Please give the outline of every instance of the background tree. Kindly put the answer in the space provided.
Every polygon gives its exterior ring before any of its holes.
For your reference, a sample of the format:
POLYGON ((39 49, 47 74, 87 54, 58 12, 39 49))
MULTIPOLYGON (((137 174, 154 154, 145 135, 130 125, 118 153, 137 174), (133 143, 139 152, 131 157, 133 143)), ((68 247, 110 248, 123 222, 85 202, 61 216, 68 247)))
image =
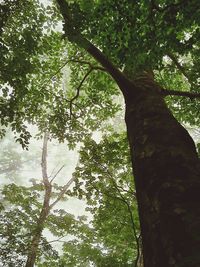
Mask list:
MULTIPOLYGON (((42 159, 41 163, 42 169, 42 182, 31 178, 32 186, 20 186, 14 183, 9 183, 4 186, 1 191, 2 199, 0 222, 2 231, 1 232, 1 243, 5 244, 1 248, 1 262, 6 266, 34 266, 36 259, 40 262, 40 257, 55 259, 58 258, 58 253, 47 240, 47 239, 43 234, 44 229, 48 228, 55 236, 62 237, 63 233, 66 235, 70 233, 72 234, 75 228, 78 226, 79 222, 75 220, 74 216, 60 209, 56 210, 55 205, 64 198, 64 195, 74 180, 72 177, 64 186, 59 186, 54 181, 60 171, 62 170, 63 166, 54 174, 49 176, 47 173, 47 150, 48 134, 45 133, 42 151, 42 159), (59 225, 59 221, 65 222, 59 225), (55 225, 57 229, 55 230, 55 225)), ((83 219, 79 218, 81 223, 83 219)))
MULTIPOLYGON (((117 266, 132 266, 138 255, 139 244, 137 244, 139 235, 138 222, 136 203, 132 198, 134 188, 131 176, 131 169, 129 155, 126 142, 124 143, 125 135, 118 134, 108 135, 98 145, 93 139, 89 139, 81 152, 80 165, 77 169, 73 179, 77 181, 73 194, 67 189, 67 195, 74 195, 80 198, 87 199, 88 207, 87 209, 93 214, 89 224, 83 216, 76 219, 63 209, 51 210, 47 215, 48 205, 53 207, 52 203, 66 191, 66 186, 59 186, 55 183, 56 173, 49 176, 46 174, 47 168, 47 135, 45 138, 43 146, 42 158, 43 180, 31 178, 32 185, 26 186, 22 186, 9 182, 2 188, 1 193, 2 206, 0 215, 1 237, 1 261, 5 267, 13 265, 20 266, 25 265, 29 266, 35 262, 35 257, 37 266, 90 266, 91 263, 95 266, 109 266, 114 263, 117 266), (49 190, 44 187, 44 180, 47 176, 52 192, 50 197, 49 190), (50 241, 48 237, 42 233, 47 229, 53 234, 54 239, 50 241), (116 161, 109 160, 111 151, 106 149, 113 147, 112 153, 116 154, 116 161), (54 243, 61 243, 59 254, 54 243), (122 148, 124 148, 120 156, 117 157, 118 151, 122 148), (103 166, 103 168, 97 166, 103 166)), ((64 195, 62 201, 69 201, 64 195)), ((19 177, 19 169, 15 176, 19 177)), ((22 169, 26 163, 22 162, 22 169)), ((17 179, 19 184, 23 181, 17 179)))

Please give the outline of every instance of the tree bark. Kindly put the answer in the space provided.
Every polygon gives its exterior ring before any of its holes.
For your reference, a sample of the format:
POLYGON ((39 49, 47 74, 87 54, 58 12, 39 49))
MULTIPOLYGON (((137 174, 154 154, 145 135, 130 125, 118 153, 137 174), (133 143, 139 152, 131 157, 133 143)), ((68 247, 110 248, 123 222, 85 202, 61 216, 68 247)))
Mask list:
POLYGON ((139 212, 142 238, 144 262, 144 267, 168 267, 172 266, 181 267, 195 267, 200 266, 200 207, 199 203, 200 185, 200 175, 199 160, 193 140, 185 129, 176 120, 166 106, 163 99, 155 89, 157 85, 145 79, 138 84, 136 80, 134 87, 129 88, 130 95, 126 100, 126 122, 129 142, 130 146, 139 212), (132 97, 132 92, 135 85, 142 90, 136 97, 132 97))
POLYGON ((47 218, 49 213, 49 209, 43 205, 43 207, 38 220, 37 223, 34 233, 29 250, 29 251, 25 267, 33 267, 35 263, 38 249, 42 234, 42 232, 44 228, 44 224, 47 218))
POLYGON ((118 85, 124 96, 126 107, 126 112, 125 119, 127 127, 127 132, 130 146, 133 170, 136 188, 141 230, 143 249, 144 267, 200 267, 200 207, 199 203, 200 187, 200 172, 199 161, 195 146, 193 141, 189 134, 175 118, 167 107, 161 94, 159 86, 146 74, 139 76, 134 80, 130 80, 122 73, 92 44, 78 33, 72 38, 68 33, 66 28, 70 26, 70 20, 65 11, 68 7, 65 0, 57 0, 60 10, 65 22, 64 27, 65 32, 70 41, 85 49, 91 55, 108 71, 118 85))

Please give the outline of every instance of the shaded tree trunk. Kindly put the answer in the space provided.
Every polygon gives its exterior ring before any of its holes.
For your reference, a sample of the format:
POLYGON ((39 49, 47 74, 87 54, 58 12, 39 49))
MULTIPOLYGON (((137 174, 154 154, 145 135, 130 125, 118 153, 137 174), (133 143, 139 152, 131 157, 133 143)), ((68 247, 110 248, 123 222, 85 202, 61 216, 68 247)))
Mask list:
POLYGON ((200 176, 199 161, 193 140, 185 129, 176 120, 166 106, 158 91, 156 90, 157 86, 153 81, 145 78, 135 82, 132 88, 128 88, 129 93, 125 99, 126 103, 126 123, 131 152, 136 188, 142 237, 144 262, 144 267, 167 267, 171 266, 182 267, 195 267, 200 266, 200 207, 199 203, 200 185, 200 176), (140 89, 140 93, 137 93, 137 96, 133 96, 134 86, 140 89))
POLYGON ((144 263, 144 267, 200 267, 200 207, 199 203, 200 187, 200 174, 199 161, 193 140, 188 133, 174 117, 166 105, 158 86, 147 74, 132 81, 127 78, 92 44, 79 33, 70 23, 69 8, 65 0, 57 0, 62 15, 64 19, 64 31, 69 40, 74 43, 83 48, 99 62, 115 80, 124 96, 126 107, 126 113, 125 117, 133 167, 141 227, 144 263))

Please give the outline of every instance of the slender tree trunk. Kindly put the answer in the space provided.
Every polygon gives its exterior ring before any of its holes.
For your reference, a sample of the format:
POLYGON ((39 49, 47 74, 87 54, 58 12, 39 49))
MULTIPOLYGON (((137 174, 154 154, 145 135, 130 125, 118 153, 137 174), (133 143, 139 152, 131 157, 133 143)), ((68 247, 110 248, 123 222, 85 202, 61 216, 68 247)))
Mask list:
POLYGON ((42 167, 42 171, 43 181, 45 189, 45 193, 44 198, 42 209, 39 216, 34 232, 32 233, 33 235, 32 240, 30 245, 27 259, 25 267, 33 267, 35 263, 38 249, 44 227, 44 224, 49 214, 50 208, 50 201, 51 197, 52 187, 51 183, 49 181, 47 173, 47 149, 48 135, 49 134, 45 133, 43 142, 42 159, 41 165, 42 167))
POLYGON ((61 167, 58 171, 52 178, 51 181, 49 178, 47 172, 47 151, 48 133, 45 133, 43 141, 42 160, 41 164, 42 170, 43 183, 44 185, 45 191, 43 205, 33 233, 32 234, 32 238, 25 267, 33 267, 35 263, 39 245, 44 227, 46 221, 50 212, 55 205, 61 200, 67 190, 74 181, 75 179, 74 175, 66 184, 65 184, 55 200, 50 204, 52 189, 52 183, 53 181, 64 166, 61 167))
POLYGON ((29 250, 29 252, 26 263, 25 267, 33 267, 35 263, 38 249, 41 238, 42 232, 44 228, 44 224, 47 218, 49 211, 47 207, 46 209, 43 205, 43 208, 40 214, 40 216, 37 222, 37 224, 34 233, 29 250))

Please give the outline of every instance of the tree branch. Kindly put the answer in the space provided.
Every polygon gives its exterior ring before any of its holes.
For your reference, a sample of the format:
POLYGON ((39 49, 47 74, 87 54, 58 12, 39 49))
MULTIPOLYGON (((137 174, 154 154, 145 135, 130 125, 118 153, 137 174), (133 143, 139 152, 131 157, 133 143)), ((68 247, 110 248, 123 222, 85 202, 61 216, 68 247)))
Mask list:
POLYGON ((170 96, 178 96, 187 97, 191 99, 191 100, 196 98, 200 98, 200 93, 191 92, 183 91, 174 90, 164 89, 164 87, 161 91, 161 93, 164 97, 172 95, 170 96))
POLYGON ((73 59, 68 60, 68 64, 70 62, 78 63, 82 64, 89 65, 90 68, 94 68, 93 69, 107 72, 105 68, 102 67, 97 65, 93 65, 91 62, 83 60, 73 59))
POLYGON ((64 186, 60 193, 59 194, 56 200, 50 205, 49 209, 51 210, 62 198, 69 187, 74 181, 75 179, 75 177, 72 177, 64 186))
POLYGON ((121 192, 116 182, 113 178, 113 176, 111 172, 104 166, 99 162, 97 161, 95 162, 99 165, 100 165, 103 170, 103 172, 109 176, 114 186, 118 192, 120 197, 118 199, 124 202, 127 207, 128 211, 130 215, 131 223, 133 231, 133 232, 137 246, 137 254, 135 262, 135 267, 137 267, 138 262, 140 254, 140 248, 139 239, 137 235, 134 219, 132 211, 129 203, 122 193, 121 192))
POLYGON ((102 67, 97 65, 93 65, 91 62, 83 60, 73 59, 67 59, 57 70, 54 74, 52 74, 48 80, 41 86, 41 88, 45 87, 47 83, 49 83, 52 79, 53 78, 69 63, 71 62, 83 64, 91 66, 89 67, 92 68, 96 70, 105 71, 106 73, 106 69, 102 67))
POLYGON ((55 174, 50 181, 51 184, 53 181, 64 167, 66 165, 64 165, 59 168, 59 169, 55 174))
POLYGON ((30 245, 26 262, 25 267, 33 267, 35 263, 37 252, 43 229, 44 229, 44 224, 49 214, 50 208, 49 210, 49 205, 51 194, 52 188, 51 184, 48 179, 47 170, 47 146, 49 135, 47 132, 44 135, 43 141, 42 158, 41 164, 42 170, 42 176, 45 189, 44 196, 43 205, 36 223, 34 231, 30 234, 32 234, 32 238, 30 242, 30 245))
POLYGON ((95 68, 90 68, 86 74, 84 76, 82 80, 76 90, 77 91, 75 96, 70 100, 70 119, 73 113, 72 112, 72 107, 74 100, 78 98, 80 94, 80 91, 81 87, 86 79, 89 75, 94 69, 95 68))
POLYGON ((131 222, 134 236, 136 241, 137 247, 137 254, 135 262, 135 266, 133 267, 137 267, 138 262, 140 254, 140 248, 139 239, 137 235, 135 224, 132 211, 129 203, 125 198, 118 187, 117 183, 114 180, 112 176, 108 173, 111 178, 111 180, 112 180, 115 187, 124 203, 126 204, 128 211, 130 215, 131 222))
MULTIPOLYGON (((56 200, 51 204, 49 208, 50 208, 50 210, 60 201, 66 192, 67 190, 74 181, 75 180, 75 176, 72 175, 72 178, 65 184, 63 188, 60 192, 56 200)), ((79 165, 79 161, 78 159, 77 166, 79 165)))
POLYGON ((84 49, 95 59, 102 65, 113 78, 117 83, 121 90, 123 94, 126 94, 125 85, 126 84, 132 83, 125 77, 123 73, 114 66, 110 60, 108 60, 102 52, 80 33, 79 29, 75 28, 72 17, 70 13, 70 8, 68 4, 65 0, 57 0, 57 3, 64 20, 63 28, 65 35, 68 39, 70 42, 75 43, 80 47, 84 49))
POLYGON ((171 53, 167 53, 167 55, 172 61, 176 66, 179 71, 186 77, 189 82, 190 82, 190 79, 187 73, 184 68, 179 62, 177 58, 171 53))
POLYGON ((79 97, 81 87, 84 82, 89 75, 94 69, 92 68, 90 68, 86 74, 84 76, 82 80, 76 90, 77 90, 77 92, 75 96, 70 100, 72 102, 79 97))

